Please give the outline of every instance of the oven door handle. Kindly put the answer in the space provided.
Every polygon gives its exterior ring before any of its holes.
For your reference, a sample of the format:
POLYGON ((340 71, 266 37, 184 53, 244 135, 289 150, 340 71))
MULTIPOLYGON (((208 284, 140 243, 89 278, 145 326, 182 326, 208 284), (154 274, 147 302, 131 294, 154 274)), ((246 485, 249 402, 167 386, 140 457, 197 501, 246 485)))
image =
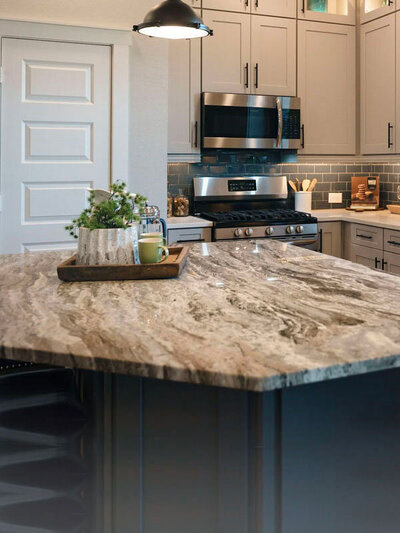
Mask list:
POLYGON ((311 239, 296 240, 292 240, 286 241, 288 240, 281 240, 279 241, 286 244, 297 245, 299 246, 304 245, 315 244, 317 241, 317 239, 313 238, 311 239))
POLYGON ((278 116, 278 135, 276 141, 276 148, 280 148, 282 140, 283 132, 283 118, 282 103, 281 98, 278 97, 276 100, 276 104, 278 116))

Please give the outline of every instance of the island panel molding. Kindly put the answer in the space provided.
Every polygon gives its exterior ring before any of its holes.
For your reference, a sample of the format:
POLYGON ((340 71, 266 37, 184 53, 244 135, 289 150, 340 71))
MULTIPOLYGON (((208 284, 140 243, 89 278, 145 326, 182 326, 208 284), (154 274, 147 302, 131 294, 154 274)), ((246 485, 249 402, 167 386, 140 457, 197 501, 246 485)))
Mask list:
POLYGON ((61 252, 1 256, 0 261, 0 356, 5 358, 177 381, 256 391, 264 391, 358 374, 400 366, 400 312, 395 304, 400 299, 400 279, 370 270, 365 267, 277 242, 248 241, 244 242, 202 243, 191 246, 187 267, 179 279, 136 282, 111 282, 64 284, 57 279, 56 266, 68 255, 61 252))

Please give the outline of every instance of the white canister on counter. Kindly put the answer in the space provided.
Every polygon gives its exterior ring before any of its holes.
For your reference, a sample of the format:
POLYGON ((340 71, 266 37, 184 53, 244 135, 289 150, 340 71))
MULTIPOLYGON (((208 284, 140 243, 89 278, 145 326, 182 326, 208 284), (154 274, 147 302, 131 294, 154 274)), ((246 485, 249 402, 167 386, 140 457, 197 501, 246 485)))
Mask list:
POLYGON ((298 211, 303 212, 310 213, 312 208, 312 192, 304 191, 297 191, 299 192, 295 192, 295 210, 298 211))

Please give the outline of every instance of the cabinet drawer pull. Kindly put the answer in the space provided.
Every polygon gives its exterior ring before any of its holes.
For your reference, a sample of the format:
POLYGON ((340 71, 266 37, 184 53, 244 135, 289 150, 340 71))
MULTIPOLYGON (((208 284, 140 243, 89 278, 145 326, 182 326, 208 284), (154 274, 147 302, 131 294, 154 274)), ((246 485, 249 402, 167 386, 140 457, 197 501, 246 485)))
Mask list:
POLYGON ((385 266, 389 263, 383 259, 382 260, 382 269, 384 272, 385 268, 385 266))
POLYGON ((379 260, 376 256, 375 259, 375 269, 376 269, 380 266, 381 260, 379 260))
POLYGON ((388 244, 395 246, 400 246, 400 242, 398 242, 390 240, 391 241, 388 241, 387 240, 388 244))
POLYGON ((360 234, 358 235, 357 236, 357 237, 369 240, 373 239, 372 238, 372 236, 368 236, 360 234))

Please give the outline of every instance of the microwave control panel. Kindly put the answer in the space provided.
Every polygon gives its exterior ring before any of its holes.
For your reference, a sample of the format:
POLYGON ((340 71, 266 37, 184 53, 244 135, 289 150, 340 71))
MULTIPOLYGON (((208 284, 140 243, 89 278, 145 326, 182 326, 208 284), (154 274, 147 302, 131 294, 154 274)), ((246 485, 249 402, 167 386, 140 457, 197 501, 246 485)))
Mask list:
POLYGON ((283 109, 283 139, 300 139, 300 110, 288 109, 283 109))

